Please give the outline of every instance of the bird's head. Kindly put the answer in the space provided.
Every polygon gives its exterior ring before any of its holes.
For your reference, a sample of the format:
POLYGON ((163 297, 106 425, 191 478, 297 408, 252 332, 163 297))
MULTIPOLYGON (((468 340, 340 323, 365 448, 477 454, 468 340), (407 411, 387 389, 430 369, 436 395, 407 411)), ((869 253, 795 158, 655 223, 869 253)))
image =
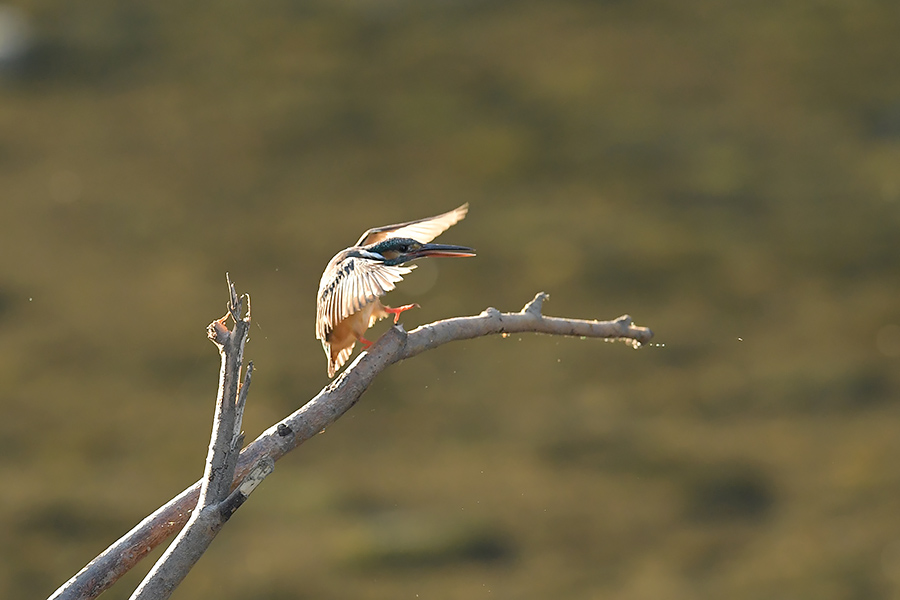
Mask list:
POLYGON ((475 251, 471 248, 462 246, 439 244, 421 243, 411 238, 390 238, 365 248, 369 252, 382 256, 384 264, 390 266, 399 265, 419 258, 431 256, 458 257, 468 257, 475 256, 475 251))

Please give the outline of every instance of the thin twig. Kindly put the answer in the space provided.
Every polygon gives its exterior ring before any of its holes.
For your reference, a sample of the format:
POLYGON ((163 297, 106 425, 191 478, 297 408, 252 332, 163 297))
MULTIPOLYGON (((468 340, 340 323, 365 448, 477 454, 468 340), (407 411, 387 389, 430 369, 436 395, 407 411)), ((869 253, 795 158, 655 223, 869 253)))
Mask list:
POLYGON ((242 425, 242 421, 251 382, 252 373, 254 369, 253 362, 249 360, 243 383, 240 388, 235 408, 235 415, 232 439, 236 441, 241 435, 242 425))

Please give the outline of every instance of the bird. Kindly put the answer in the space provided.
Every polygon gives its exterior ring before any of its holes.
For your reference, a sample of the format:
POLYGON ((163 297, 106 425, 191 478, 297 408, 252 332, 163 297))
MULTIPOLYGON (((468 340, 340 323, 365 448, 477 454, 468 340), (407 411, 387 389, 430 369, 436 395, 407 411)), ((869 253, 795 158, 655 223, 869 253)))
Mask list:
POLYGON ((321 341, 327 360, 328 377, 333 377, 349 358, 357 341, 367 348, 373 343, 363 337, 364 333, 379 320, 392 314, 397 324, 401 313, 419 305, 410 304, 394 308, 382 304, 379 298, 394 288, 415 266, 405 264, 420 258, 433 256, 454 257, 474 257, 476 252, 470 247, 456 245, 434 244, 430 242, 466 216, 469 207, 467 203, 451 211, 435 216, 367 230, 354 245, 339 252, 330 260, 320 280, 317 296, 316 338, 321 341))

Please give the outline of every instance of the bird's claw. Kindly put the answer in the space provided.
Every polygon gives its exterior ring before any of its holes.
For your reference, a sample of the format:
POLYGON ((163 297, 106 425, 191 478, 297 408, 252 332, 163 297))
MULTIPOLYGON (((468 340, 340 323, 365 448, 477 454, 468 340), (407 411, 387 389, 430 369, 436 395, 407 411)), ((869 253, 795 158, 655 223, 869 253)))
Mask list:
POLYGON ((389 313, 394 315, 394 322, 395 324, 399 322, 400 314, 405 311, 415 308, 421 308, 417 303, 412 303, 414 304, 410 304, 395 308, 385 307, 385 311, 389 313))

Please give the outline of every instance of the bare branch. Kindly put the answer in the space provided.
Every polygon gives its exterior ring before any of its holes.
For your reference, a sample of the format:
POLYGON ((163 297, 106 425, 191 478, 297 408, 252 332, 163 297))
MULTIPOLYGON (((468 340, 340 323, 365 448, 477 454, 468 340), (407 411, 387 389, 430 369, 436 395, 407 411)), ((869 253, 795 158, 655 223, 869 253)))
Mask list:
MULTIPOLYGON (((248 368, 247 379, 242 387, 240 383, 243 353, 250 326, 250 304, 247 295, 247 315, 241 316, 241 302, 228 276, 230 299, 226 316, 209 324, 208 334, 219 350, 221 357, 220 379, 211 439, 197 505, 183 530, 151 570, 132 595, 133 600, 156 600, 168 598, 209 546, 222 526, 247 497, 230 503, 228 511, 221 508, 228 498, 243 438, 240 434, 241 418, 246 401, 252 367, 248 368), (224 325, 229 316, 235 321, 234 329, 229 332, 224 325)), ((257 466, 253 480, 252 491, 271 469, 261 472, 257 466)))
POLYGON ((196 505, 199 496, 200 482, 198 481, 144 519, 131 530, 89 563, 55 592, 50 598, 61 599, 95 598, 112 585, 159 545, 182 528, 196 505))
MULTIPOLYGON (((240 432, 240 424, 237 420, 237 404, 243 404, 239 397, 242 364, 244 348, 249 331, 251 316, 250 311, 249 296, 244 296, 247 300, 247 315, 241 316, 241 301, 236 292, 233 284, 228 276, 230 299, 226 316, 210 324, 208 331, 210 338, 218 347, 221 357, 220 379, 213 428, 200 496, 199 505, 200 509, 219 503, 228 495, 234 475, 234 467, 228 468, 229 458, 235 438, 235 431, 240 432), (233 331, 224 330, 224 322, 230 316, 235 322, 233 331)), ((246 399, 246 392, 240 396, 246 399)))
POLYGON ((624 315, 612 321, 593 321, 543 316, 541 312, 543 303, 550 296, 541 291, 519 313, 503 313, 492 307, 473 317, 457 317, 421 326, 409 333, 409 338, 401 358, 405 359, 448 342, 474 338, 494 334, 505 334, 530 332, 556 335, 625 340, 636 348, 650 340, 654 334, 648 328, 635 326, 630 316, 624 315))
MULTIPOLYGON (((328 427, 354 405, 376 376, 390 365, 446 343, 494 334, 534 333, 623 340, 635 347, 648 343, 653 335, 649 329, 633 325, 632 318, 626 315, 612 321, 592 321, 542 316, 542 307, 548 296, 541 292, 519 312, 505 314, 491 307, 475 316, 453 318, 424 325, 408 333, 400 326, 394 326, 366 351, 361 353, 347 369, 301 408, 263 432, 241 452, 231 484, 239 485, 254 468, 264 468, 328 427)), ((54 593, 50 600, 90 599, 97 597, 157 545, 186 523, 199 495, 201 481, 196 483, 148 517, 112 545, 54 593)), ((210 336, 219 335, 219 325, 224 329, 224 318, 210 325, 210 336)), ((240 498, 233 495, 220 507, 225 508, 240 498)))

